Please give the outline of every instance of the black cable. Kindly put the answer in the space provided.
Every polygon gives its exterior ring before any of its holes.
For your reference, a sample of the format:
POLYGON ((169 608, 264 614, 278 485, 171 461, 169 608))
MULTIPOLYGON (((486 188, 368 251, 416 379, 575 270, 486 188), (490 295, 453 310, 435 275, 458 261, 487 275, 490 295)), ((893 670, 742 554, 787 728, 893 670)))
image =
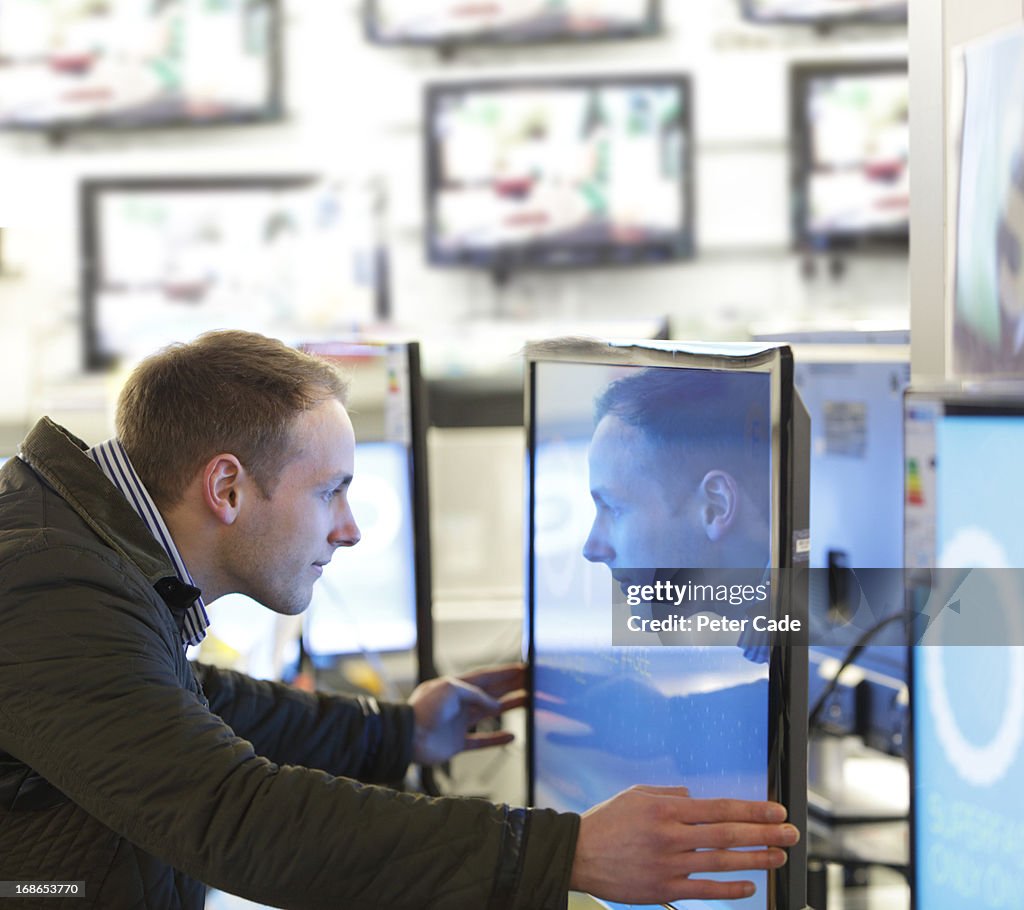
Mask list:
POLYGON ((808 715, 808 728, 813 729, 816 725, 828 699, 838 687, 842 674, 860 655, 865 648, 878 633, 889 625, 897 621, 908 623, 917 615, 912 610, 904 610, 891 614, 867 629, 852 646, 836 672, 831 678, 808 715))

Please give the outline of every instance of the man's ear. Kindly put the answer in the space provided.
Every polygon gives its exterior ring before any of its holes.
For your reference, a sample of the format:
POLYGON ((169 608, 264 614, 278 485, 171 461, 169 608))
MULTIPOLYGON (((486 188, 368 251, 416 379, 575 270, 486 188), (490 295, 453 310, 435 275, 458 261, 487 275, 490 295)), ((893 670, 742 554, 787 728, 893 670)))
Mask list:
POLYGON ((244 494, 246 471, 236 456, 225 453, 213 457, 204 467, 202 477, 202 488, 205 504, 219 521, 226 525, 232 524, 237 519, 244 494))
POLYGON ((735 520, 739 506, 739 489, 735 478, 726 471, 716 469, 706 473, 699 486, 702 524, 709 540, 717 541, 725 535, 735 520))

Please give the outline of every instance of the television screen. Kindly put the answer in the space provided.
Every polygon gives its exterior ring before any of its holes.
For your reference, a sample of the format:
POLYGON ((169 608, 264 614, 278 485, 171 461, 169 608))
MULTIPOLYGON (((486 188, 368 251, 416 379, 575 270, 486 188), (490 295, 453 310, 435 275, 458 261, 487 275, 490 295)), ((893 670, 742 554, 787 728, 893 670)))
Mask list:
POLYGON ((906 244, 909 230, 909 89, 905 62, 801 64, 791 70, 793 149, 794 232, 799 244, 813 250, 887 243, 906 244))
POLYGON ((740 0, 745 18, 755 22, 776 24, 799 23, 824 26, 847 23, 882 23, 907 22, 908 0, 740 0))
POLYGON ((339 551, 325 570, 306 615, 303 643, 315 666, 330 667, 340 655, 418 650, 421 678, 433 669, 430 588, 430 554, 427 509, 424 393, 419 366, 419 348, 417 343, 374 342, 358 340, 302 344, 304 350, 337 363, 350 374, 352 384, 348 407, 356 436, 355 472, 349 498, 363 537, 355 549, 339 551))
POLYGON ((1024 59, 1024 28, 1018 27, 970 44, 960 50, 954 71, 959 77, 962 90, 951 94, 963 107, 959 124, 959 165, 956 222, 952 360, 954 374, 965 376, 992 374, 1015 377, 1024 374, 1024 289, 1021 248, 1024 231, 1024 59))
POLYGON ((669 261, 693 254, 689 81, 683 75, 436 84, 427 89, 426 133, 428 174, 428 257, 433 264, 474 266, 499 271, 522 267, 575 266, 669 261))
POLYGON ((385 285, 379 235, 379 195, 371 184, 342 184, 310 177, 278 177, 88 180, 81 188, 83 299, 86 364, 96 370, 146 354, 172 341, 187 340, 206 330, 242 327, 289 341, 348 333, 382 315, 385 285))
POLYGON ((922 571, 935 567, 964 580, 955 592, 957 612, 944 611, 953 622, 935 623, 942 635, 927 639, 912 651, 912 856, 914 902, 920 910, 950 910, 968 905, 983 910, 1013 906, 1024 888, 1024 863, 1015 847, 1024 803, 1024 639, 1019 621, 1024 553, 1018 520, 1024 506, 1024 486, 1015 456, 1024 444, 1024 394, 918 390, 906 399, 907 525, 908 564, 922 571), (999 637, 980 639, 959 632, 963 624, 976 626, 978 596, 997 611, 999 637))
POLYGON ((415 543, 409 448, 402 441, 357 442, 354 479, 349 499, 363 538, 356 548, 338 551, 315 588, 306 621, 305 640, 308 653, 314 658, 367 651, 382 652, 412 649, 417 641, 416 610, 415 543))
POLYGON ((468 43, 522 44, 535 42, 633 37, 657 33, 660 27, 659 0, 510 0, 485 3, 459 3, 452 0, 369 0, 366 9, 366 32, 370 40, 384 44, 454 45, 468 43))
POLYGON ((202 0, 174 0, 152 3, 124 0, 90 3, 73 3, 45 0, 1 0, 0 5, 0 128, 55 129, 78 127, 142 127, 226 123, 269 119, 280 115, 278 48, 279 9, 276 0, 225 0, 213 4, 202 0))
MULTIPOLYGON (((530 800, 535 805, 580 812, 634 784, 687 785, 693 797, 775 798, 787 803, 791 822, 802 826, 806 795, 806 647, 760 646, 733 635, 693 645, 643 632, 626 644, 617 633, 639 617, 620 613, 624 593, 653 580, 677 583, 684 573, 719 569, 758 583, 804 557, 792 550, 806 523, 806 414, 793 392, 788 349, 752 345, 689 347, 671 344, 608 345, 565 340, 527 345, 529 437, 527 484, 529 508, 527 645, 533 676, 528 748, 530 800)), ((798 850, 779 873, 712 875, 719 879, 753 879, 758 893, 728 906, 748 908, 803 907, 805 866, 798 850)), ((773 590, 772 609, 793 609, 792 591, 773 590)), ((690 616, 714 616, 716 610, 694 603, 690 616)))
MULTIPOLYGON (((909 348, 896 345, 835 344, 794 346, 794 380, 811 420, 809 609, 811 621, 809 704, 816 705, 843 660, 865 632, 904 608, 903 549, 903 393, 910 380, 909 348)), ((859 732, 871 745, 900 754, 905 746, 905 700, 907 635, 903 623, 893 622, 879 629, 856 659, 860 689, 858 697, 835 696, 823 717, 830 732, 859 732)))

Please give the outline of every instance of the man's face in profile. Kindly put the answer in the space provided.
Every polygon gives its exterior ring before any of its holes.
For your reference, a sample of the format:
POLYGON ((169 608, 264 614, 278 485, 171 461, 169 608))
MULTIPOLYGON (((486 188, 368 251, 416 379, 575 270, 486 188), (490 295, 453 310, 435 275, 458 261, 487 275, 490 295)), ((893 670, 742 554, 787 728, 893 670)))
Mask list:
POLYGON ((607 415, 600 420, 592 438, 589 451, 590 488, 596 511, 595 518, 582 552, 587 560, 606 564, 619 584, 641 584, 649 582, 657 568, 683 568, 701 565, 707 540, 699 521, 699 501, 688 488, 681 464, 678 473, 673 473, 671 456, 651 442, 644 432, 613 415, 607 415))

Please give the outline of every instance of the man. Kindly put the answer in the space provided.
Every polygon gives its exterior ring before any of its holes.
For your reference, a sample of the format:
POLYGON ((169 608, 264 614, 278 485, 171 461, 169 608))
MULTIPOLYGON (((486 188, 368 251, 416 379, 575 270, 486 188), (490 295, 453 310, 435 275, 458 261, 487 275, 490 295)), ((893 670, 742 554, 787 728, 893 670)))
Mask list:
POLYGON ((763 869, 781 865, 797 834, 774 803, 689 799, 684 788, 634 788, 579 816, 455 798, 431 799, 364 784, 401 779, 409 762, 434 763, 465 749, 507 741, 505 735, 469 735, 472 724, 523 702, 521 667, 502 668, 424 683, 403 706, 304 693, 186 661, 183 646, 205 634, 205 600, 240 591, 283 615, 301 612, 334 549, 358 543, 359 531, 346 499, 353 476, 354 435, 344 405, 345 387, 328 364, 255 334, 223 331, 163 351, 138 366, 117 402, 117 438, 91 449, 48 420, 40 420, 0 475, 0 879, 85 881, 86 908, 200 908, 205 883, 256 901, 288 907, 554 908, 563 906, 569 885, 617 900, 742 896, 750 886, 691 880, 690 873, 719 868, 763 869))

